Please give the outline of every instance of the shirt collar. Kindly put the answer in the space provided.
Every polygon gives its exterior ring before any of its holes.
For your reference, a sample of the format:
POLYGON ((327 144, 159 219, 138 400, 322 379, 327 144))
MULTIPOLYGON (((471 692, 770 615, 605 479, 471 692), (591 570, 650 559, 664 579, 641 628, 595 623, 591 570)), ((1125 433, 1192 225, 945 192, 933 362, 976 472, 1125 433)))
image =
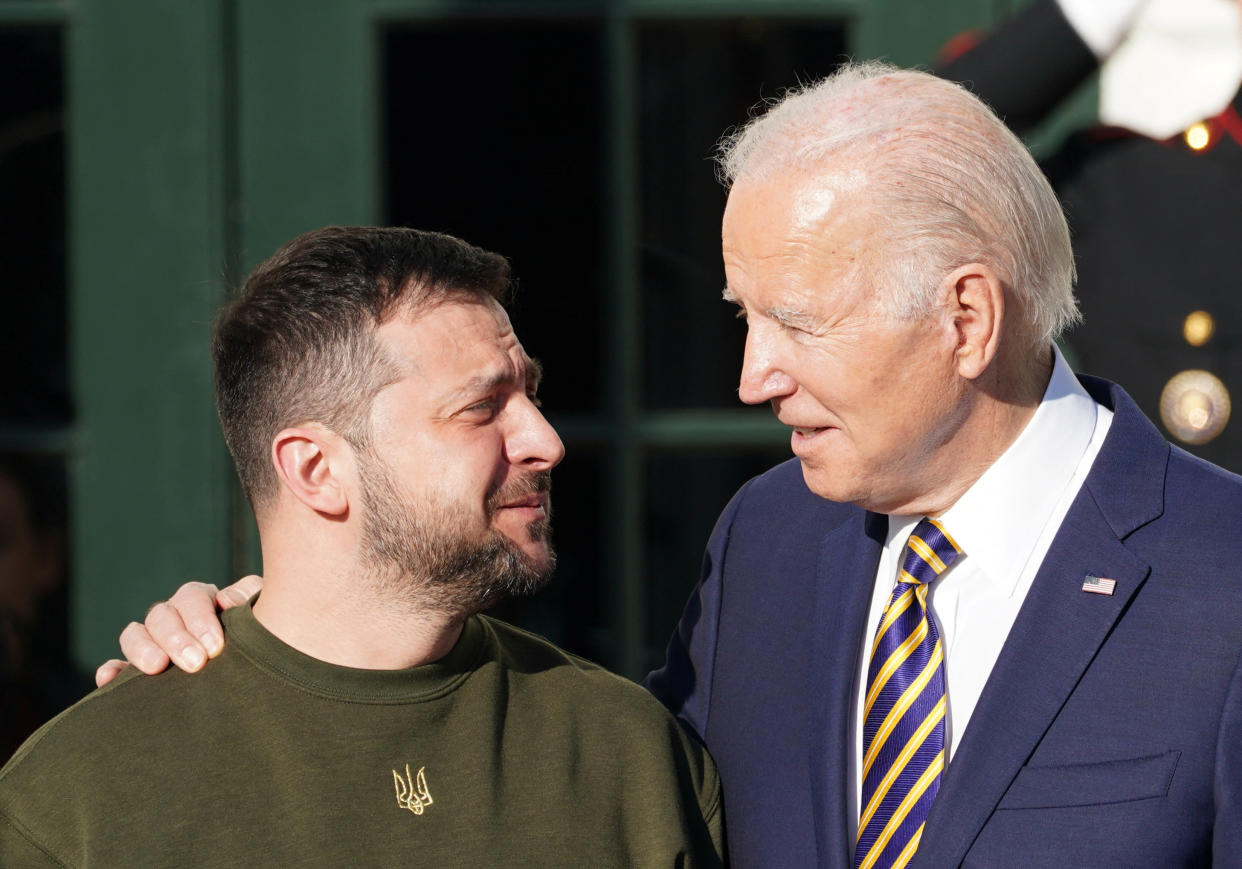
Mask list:
MULTIPOLYGON (((938 520, 961 547, 965 558, 973 562, 976 570, 1004 596, 1011 596, 1025 565, 1092 439, 1097 417, 1097 406, 1078 381, 1056 347, 1052 376, 1039 407, 1017 439, 938 520)), ((889 547, 907 535, 921 517, 889 516, 889 547)))

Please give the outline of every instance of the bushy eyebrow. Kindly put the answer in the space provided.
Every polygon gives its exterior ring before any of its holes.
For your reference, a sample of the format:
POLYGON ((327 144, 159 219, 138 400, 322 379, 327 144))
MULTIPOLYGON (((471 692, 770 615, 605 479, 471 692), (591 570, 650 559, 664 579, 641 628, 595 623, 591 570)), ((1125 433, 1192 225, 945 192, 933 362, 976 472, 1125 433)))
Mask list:
MULTIPOLYGON (((761 312, 767 317, 787 327, 812 332, 818 329, 822 324, 821 318, 804 310, 793 308, 772 307, 761 312)), ((722 291, 721 297, 724 301, 744 307, 730 287, 726 286, 722 291)))
POLYGON ((763 313, 772 319, 785 326, 805 331, 812 332, 816 331, 822 324, 821 318, 803 310, 791 308, 770 308, 763 313))
MULTIPOLYGON (((475 395, 491 392, 499 388, 513 383, 514 379, 506 369, 498 369, 492 372, 480 374, 470 378, 448 398, 450 402, 475 395)), ((533 391, 537 388, 543 377, 543 369, 538 360, 526 356, 524 387, 533 391)))
POLYGON ((487 374, 481 374, 471 377, 455 390, 447 396, 446 403, 455 403, 464 399, 491 392, 503 385, 510 383, 512 379, 507 372, 497 371, 487 374))
POLYGON ((536 390, 543 379, 543 367, 539 360, 532 357, 526 357, 526 384, 528 389, 536 390))

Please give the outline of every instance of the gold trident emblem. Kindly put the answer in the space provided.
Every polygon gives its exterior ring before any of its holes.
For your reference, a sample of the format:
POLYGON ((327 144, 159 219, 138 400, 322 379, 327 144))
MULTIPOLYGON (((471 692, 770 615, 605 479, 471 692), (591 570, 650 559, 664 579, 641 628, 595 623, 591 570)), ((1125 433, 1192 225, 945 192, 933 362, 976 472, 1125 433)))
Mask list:
POLYGON ((421 767, 415 776, 412 776, 408 762, 405 767, 405 779, 394 769, 393 774, 397 803, 400 808, 407 809, 415 815, 423 814, 425 807, 431 805, 433 801, 427 786, 425 774, 425 767, 421 767))

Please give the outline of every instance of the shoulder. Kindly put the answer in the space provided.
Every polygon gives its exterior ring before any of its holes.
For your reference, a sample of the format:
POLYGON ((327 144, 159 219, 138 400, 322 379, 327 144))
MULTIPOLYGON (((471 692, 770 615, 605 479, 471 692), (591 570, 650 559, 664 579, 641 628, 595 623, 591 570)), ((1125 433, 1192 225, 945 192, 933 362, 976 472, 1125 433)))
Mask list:
POLYGON ((480 669, 492 668, 492 674, 482 674, 487 688, 503 698, 506 740, 529 757, 533 755, 549 775, 564 774, 569 780, 593 783, 610 782, 614 799, 625 808, 624 813, 655 837, 661 827, 674 819, 710 839, 718 853, 722 850, 722 790, 717 768, 703 745, 646 688, 559 648, 548 640, 488 616, 479 616, 494 645, 480 669))
POLYGON ((1153 563, 1174 562, 1190 574, 1205 570, 1217 572, 1219 579, 1238 594, 1242 594, 1242 584, 1234 580, 1237 561, 1242 555, 1242 478, 1177 448, 1172 446, 1165 481, 1163 509, 1158 519, 1135 533, 1136 544, 1144 545, 1153 563))
POLYGON ((244 659, 229 647, 201 673, 190 675, 174 668, 155 676, 146 676, 130 667, 105 687, 93 691, 42 726, 16 752, 0 772, 0 801, 23 782, 37 782, 48 768, 70 775, 95 775, 106 781, 110 775, 125 773, 135 757, 160 757, 175 750, 168 726, 156 726, 152 722, 175 721, 177 737, 191 738, 196 733, 208 736, 214 724, 228 719, 238 701, 233 695, 239 672, 245 669, 244 659))
POLYGON ((132 735, 130 729, 149 717, 150 703, 161 703, 159 698, 167 696, 170 682, 179 681, 175 671, 155 677, 144 676, 132 667, 127 669, 108 685, 92 692, 47 722, 22 745, 0 772, 0 787, 12 780, 21 768, 39 765, 42 759, 50 755, 82 754, 84 759, 96 754, 96 750, 113 741, 120 742, 132 735))
POLYGON ((719 517, 708 544, 706 559, 712 571, 723 571, 728 564, 737 567, 746 575, 767 574, 777 561, 783 564, 817 557, 821 543, 826 535, 863 516, 865 511, 855 505, 832 502, 817 495, 806 486, 799 461, 793 458, 752 479, 739 490, 719 517))
POLYGON ((1166 504, 1180 508, 1191 507, 1211 513, 1231 511, 1227 514, 1217 516, 1218 520, 1242 524, 1242 477, 1174 446, 1171 451, 1166 482, 1166 504))
POLYGON ((218 659, 210 669, 218 673, 190 676, 176 670, 150 678, 129 670, 104 688, 96 690, 46 723, 20 747, 0 772, 0 851, 9 856, 9 847, 32 847, 63 865, 76 865, 85 859, 84 842, 86 831, 108 824, 112 809, 120 805, 137 811, 131 784, 142 771, 161 768, 186 734, 209 727, 202 712, 210 707, 195 708, 185 700, 199 694, 228 667, 218 659))
POLYGON ((1242 554, 1242 478, 1168 443, 1120 390, 1114 387, 1115 405, 1113 423, 1106 441, 1087 485, 1092 497, 1123 544, 1151 572, 1144 594, 1168 593, 1167 607, 1187 608, 1206 597, 1216 599, 1213 618, 1242 618, 1242 582, 1237 582, 1236 565, 1242 554))
POLYGON ((496 644, 482 667, 499 667, 511 719, 519 729, 530 715, 539 721, 541 741, 575 752, 588 745, 618 758, 629 757, 645 766, 666 771, 678 770, 708 792, 717 785, 715 767, 704 748, 647 689, 632 681, 562 649, 546 639, 489 616, 478 616, 496 644))
POLYGON ((1188 533, 1210 533, 1222 527, 1236 527, 1242 520, 1242 477, 1194 456, 1168 442, 1122 388, 1105 380, 1079 375, 1094 399, 1113 413, 1109 430, 1085 484, 1117 532, 1125 538, 1132 529, 1161 528, 1193 524, 1185 529, 1188 533))
POLYGON ((1110 430, 1085 485, 1116 533, 1138 554, 1155 566, 1173 567, 1177 573, 1193 573, 1219 560, 1234 561, 1242 546, 1242 478, 1168 443, 1119 386, 1106 381, 1079 376, 1095 399, 1114 412, 1110 430))
POLYGON ((740 488, 722 515, 735 522, 758 523, 769 526, 800 527, 810 523, 827 531, 860 512, 854 505, 833 502, 818 496, 807 487, 799 460, 790 459, 753 478, 740 488))
POLYGON ((640 685, 597 664, 565 651, 546 639, 494 618, 479 616, 495 642, 495 651, 483 666, 498 666, 509 686, 508 703, 542 708, 549 719, 555 717, 573 727, 582 726, 609 729, 627 729, 633 732, 666 734, 680 727, 665 707, 640 685))
POLYGON ((650 698, 646 691, 635 683, 618 675, 595 663, 567 651, 545 638, 493 617, 480 614, 479 618, 493 643, 493 653, 487 656, 518 677, 535 678, 551 687, 558 686, 570 691, 600 692, 640 703, 650 698))

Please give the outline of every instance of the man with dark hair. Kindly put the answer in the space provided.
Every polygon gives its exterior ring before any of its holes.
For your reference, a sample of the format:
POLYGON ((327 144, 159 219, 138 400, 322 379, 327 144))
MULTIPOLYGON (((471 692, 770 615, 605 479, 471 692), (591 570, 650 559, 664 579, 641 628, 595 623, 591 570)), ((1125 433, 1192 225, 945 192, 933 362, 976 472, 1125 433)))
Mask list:
POLYGON ((714 768, 702 748, 641 688, 479 612, 499 599, 538 590, 551 572, 549 478, 564 448, 537 408, 538 366, 524 353, 500 302, 510 280, 504 259, 447 236, 407 229, 329 228, 298 237, 256 270, 217 324, 213 346, 221 423, 258 522, 267 580, 260 598, 225 615, 227 646, 204 677, 121 678, 44 726, 0 773, 0 862, 5 866, 186 865, 209 855, 212 865, 333 866, 410 861, 425 865, 718 865, 721 846, 720 791, 714 768))

